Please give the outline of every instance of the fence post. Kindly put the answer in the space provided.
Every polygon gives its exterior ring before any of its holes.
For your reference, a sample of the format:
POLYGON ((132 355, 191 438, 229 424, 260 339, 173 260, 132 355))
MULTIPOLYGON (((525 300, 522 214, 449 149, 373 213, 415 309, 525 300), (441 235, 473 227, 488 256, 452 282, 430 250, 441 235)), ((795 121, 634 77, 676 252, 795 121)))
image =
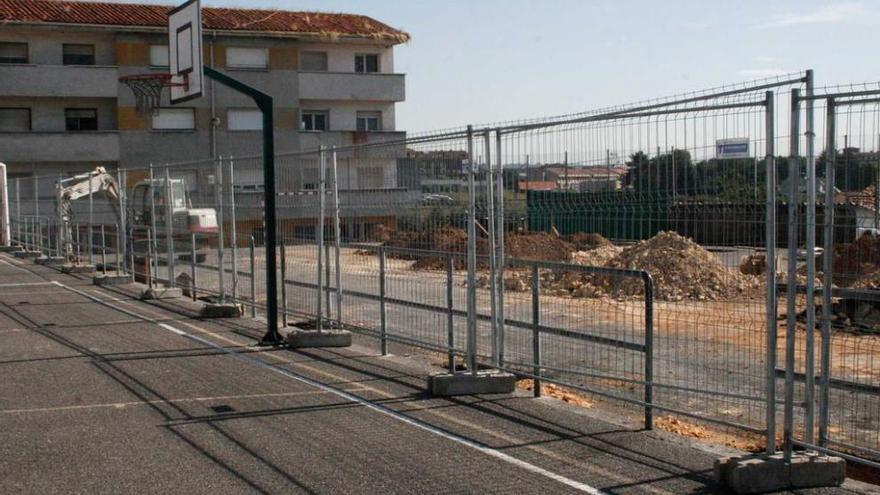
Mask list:
POLYGON ((834 245, 834 197, 836 146, 836 118, 835 99, 830 97, 827 101, 826 118, 826 142, 825 176, 826 180, 824 212, 823 267, 822 313, 822 340, 820 352, 820 373, 821 379, 820 386, 819 409, 818 442, 820 446, 826 446, 828 441, 829 405, 829 394, 831 362, 831 334, 833 270, 833 263, 832 256, 834 245))
POLYGON ((486 230, 488 243, 489 275, 490 309, 490 328, 492 364, 499 367, 498 331, 497 318, 497 274, 496 255, 495 234, 494 179, 491 155, 491 142, 490 131, 485 131, 484 136, 484 144, 486 172, 485 170, 486 194, 487 226, 486 230))
MULTIPOLYGON (((36 173, 34 169, 32 182, 33 196, 33 206, 34 218, 35 224, 39 225, 39 179, 36 173)), ((40 249, 40 241, 37 237, 34 240, 34 249, 39 252, 40 249)))
POLYGON ((76 252, 75 264, 78 265, 81 261, 81 254, 80 231, 80 226, 77 222, 75 225, 75 236, 76 248, 75 252, 76 252))
POLYGON ((17 239, 19 245, 24 246, 22 238, 22 227, 21 220, 22 222, 21 209, 20 184, 20 178, 16 178, 15 181, 16 205, 16 209, 17 239))
POLYGON ((250 291, 252 304, 251 305, 251 317, 256 319, 256 282, 255 259, 255 239, 253 235, 251 235, 249 241, 250 267, 251 278, 250 291))
POLYGON ((812 445, 815 441, 815 333, 816 329, 815 314, 815 274, 816 220, 816 176, 814 154, 813 78, 813 70, 806 70, 806 79, 805 124, 807 181, 806 218, 806 265, 807 271, 806 290, 807 294, 806 305, 805 378, 804 400, 805 404, 805 442, 812 445))
POLYGON ((173 238, 174 234, 173 215, 174 209, 173 204, 174 200, 170 169, 166 163, 165 172, 165 195, 166 209, 165 207, 166 240, 168 283, 169 287, 175 287, 175 265, 174 242, 173 238))
POLYGON ((541 364, 542 364, 541 355, 540 324, 540 282, 538 265, 533 263, 531 273, 532 331, 533 374, 533 396, 537 398, 542 396, 540 375, 542 375, 541 364))
POLYGON ((455 359, 454 311, 453 288, 454 254, 448 252, 446 266, 446 296, 447 318, 447 332, 448 362, 449 372, 453 374, 456 372, 455 359))
POLYGON ((223 171, 223 159, 221 155, 218 159, 215 165, 215 187, 216 203, 218 207, 218 245, 217 249, 218 255, 218 264, 219 304, 225 304, 225 270, 224 253, 225 229, 224 225, 225 221, 223 195, 224 174, 223 171))
POLYGON ((107 262, 106 261, 106 244, 105 227, 103 222, 100 227, 101 245, 101 254, 102 270, 102 274, 106 275, 107 271, 106 266, 107 262))
POLYGON ((388 354, 387 335, 386 291, 386 251, 384 247, 379 247, 378 251, 379 255, 379 286, 380 308, 380 343, 381 353, 383 356, 388 354))
POLYGON ((766 450, 769 455, 776 453, 776 389, 777 341, 777 320, 776 253, 776 192, 775 135, 774 128, 775 122, 774 93, 768 90, 765 94, 765 141, 766 209, 765 213, 766 285, 765 303, 766 319, 766 355, 765 359, 766 397, 766 423, 767 427, 766 450))
POLYGON ((191 297, 193 301, 197 301, 197 293, 196 289, 197 285, 197 274, 196 265, 197 261, 196 246, 196 234, 192 232, 190 241, 191 281, 191 297))
POLYGON ((94 222, 93 209, 94 205, 93 196, 94 196, 93 185, 91 174, 89 174, 88 203, 88 226, 87 230, 88 240, 87 244, 89 253, 88 262, 90 266, 94 266, 94 248, 93 244, 94 236, 93 228, 94 222))
POLYGON ((795 88, 791 91, 790 140, 789 167, 788 216, 787 265, 788 273, 786 294, 787 310, 785 370, 784 426, 784 458, 786 462, 790 462, 792 456, 794 428, 794 368, 796 336, 797 312, 796 302, 797 290, 798 207, 800 202, 799 183, 799 121, 800 117, 799 108, 800 99, 799 90, 795 88))
POLYGON ((117 229, 117 247, 116 268, 117 274, 124 274, 126 271, 124 265, 126 258, 126 253, 128 246, 126 235, 127 229, 127 213, 125 205, 126 187, 124 170, 120 168, 117 172, 118 198, 119 204, 118 206, 119 210, 117 229))
POLYGON ((647 430, 653 430, 653 393, 654 365, 653 354, 654 350, 653 319, 653 280, 651 276, 648 272, 643 272, 643 277, 645 288, 645 366, 644 373, 645 377, 644 400, 645 404, 644 415, 644 428, 647 430))
POLYGON ((496 144, 497 182, 496 186, 497 198, 496 202, 497 220, 496 224, 497 230, 497 238, 496 245, 498 253, 496 259, 498 270, 498 278, 499 282, 497 287, 498 295, 497 309, 498 355, 498 365, 502 367, 504 363, 505 335, 505 277, 506 262, 505 253, 505 237, 506 233, 504 211, 504 179, 502 155, 502 132, 496 129, 496 144))
POLYGON ((153 246, 152 242, 153 236, 151 227, 147 227, 147 242, 148 240, 147 259, 148 272, 146 275, 148 287, 152 289, 153 287, 153 268, 152 264, 153 252, 153 246))
POLYGON ((234 183, 234 160, 230 155, 228 168, 229 178, 230 210, 230 217, 231 229, 230 234, 231 238, 232 274, 232 295, 233 301, 237 303, 239 277, 237 267, 237 230, 236 207, 234 183))
MULTIPOLYGON (((65 220, 61 214, 60 208, 56 208, 55 220, 57 224, 56 233, 57 239, 56 239, 59 255, 64 257, 64 262, 69 261, 70 255, 70 240, 69 217, 65 223, 65 220)), ((60 196, 63 185, 63 176, 60 172, 56 185, 55 191, 56 197, 56 201, 60 201, 61 197, 60 196)))
POLYGON ((334 233, 335 267, 337 328, 342 328, 343 320, 342 306, 343 298, 341 279, 340 246, 341 240, 341 233, 339 209, 339 196, 338 179, 337 154, 335 148, 332 151, 333 187, 334 207, 334 233))
MULTIPOLYGON (((147 228, 155 233, 156 212, 155 197, 156 192, 155 190, 156 186, 155 181, 153 164, 151 162, 148 167, 149 185, 150 217, 150 221, 147 228)), ((158 242, 154 234, 149 242, 150 248, 154 254, 158 251, 158 242)), ((152 258, 150 258, 149 273, 151 279, 153 274, 158 271, 158 260, 156 260, 156 265, 154 269, 152 258)))
POLYGON ((323 145, 319 147, 319 188, 318 192, 319 196, 319 216, 316 228, 317 262, 316 323, 317 332, 321 332, 323 328, 323 314, 322 301, 324 284, 323 275, 324 237, 325 195, 325 177, 326 173, 325 168, 324 148, 323 145))
POLYGON ((475 282, 476 264, 476 187, 475 183, 476 169, 473 150, 473 128, 469 125, 467 129, 467 145, 469 172, 468 181, 468 192, 469 196, 468 211, 468 235, 467 280, 468 297, 467 302, 467 367, 471 373, 476 374, 477 318, 476 281, 475 282))
POLYGON ((282 306, 281 304, 282 312, 282 326, 286 328, 288 324, 287 288, 286 281, 286 246, 283 238, 280 243, 281 251, 281 257, 280 261, 281 267, 281 292, 282 306))

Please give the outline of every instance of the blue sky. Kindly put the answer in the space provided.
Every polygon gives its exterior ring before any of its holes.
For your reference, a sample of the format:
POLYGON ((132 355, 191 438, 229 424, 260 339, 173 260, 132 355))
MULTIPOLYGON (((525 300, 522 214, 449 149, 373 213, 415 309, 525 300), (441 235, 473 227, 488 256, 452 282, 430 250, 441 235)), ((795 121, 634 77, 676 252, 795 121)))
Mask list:
MULTIPOLYGON (((813 68, 819 85, 880 80, 880 64, 876 63, 880 17, 880 1, 833 1, 745 0, 736 1, 632 0, 602 1, 572 0, 448 0, 444 1, 400 0, 345 1, 341 0, 203 0, 204 5, 272 8, 362 13, 409 32, 413 41, 396 49, 396 70, 407 74, 407 101, 398 105, 398 128, 414 131, 574 112, 813 68)), ((139 0, 135 3, 170 4, 173 0, 139 0)))

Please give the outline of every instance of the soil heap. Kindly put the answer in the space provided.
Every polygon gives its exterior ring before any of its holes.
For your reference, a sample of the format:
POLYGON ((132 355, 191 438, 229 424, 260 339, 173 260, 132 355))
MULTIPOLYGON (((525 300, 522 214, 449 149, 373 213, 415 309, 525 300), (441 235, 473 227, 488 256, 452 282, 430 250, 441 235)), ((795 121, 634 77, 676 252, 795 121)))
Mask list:
MULTIPOLYGON (((654 294, 656 299, 668 301, 679 301, 684 299, 701 300, 718 300, 738 297, 747 294, 755 288, 759 281, 724 266, 718 257, 703 248, 691 240, 673 232, 661 232, 655 236, 626 249, 608 262, 606 266, 618 268, 645 270, 652 274, 654 282, 654 294)), ((625 297, 643 294, 643 281, 632 278, 612 277, 604 277, 602 285, 613 297, 625 297)))

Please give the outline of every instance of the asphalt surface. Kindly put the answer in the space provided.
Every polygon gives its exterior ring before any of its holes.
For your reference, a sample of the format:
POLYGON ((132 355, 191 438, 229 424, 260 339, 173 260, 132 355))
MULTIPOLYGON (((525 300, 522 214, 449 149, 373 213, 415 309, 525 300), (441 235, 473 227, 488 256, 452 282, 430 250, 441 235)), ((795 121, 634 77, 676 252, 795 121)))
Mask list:
MULTIPOLYGON (((90 278, 68 275, 2 254, 0 264, 0 493, 721 493, 710 477, 716 454, 661 433, 629 429, 559 401, 521 396, 480 396, 451 399, 430 398, 422 392, 428 365, 419 359, 376 355, 375 346, 301 352, 253 347, 262 332, 261 323, 246 319, 206 321, 194 318, 192 305, 182 302, 147 303, 134 300, 128 287, 103 289, 92 286, 90 278)), ((853 487, 804 493, 855 493, 853 487)))

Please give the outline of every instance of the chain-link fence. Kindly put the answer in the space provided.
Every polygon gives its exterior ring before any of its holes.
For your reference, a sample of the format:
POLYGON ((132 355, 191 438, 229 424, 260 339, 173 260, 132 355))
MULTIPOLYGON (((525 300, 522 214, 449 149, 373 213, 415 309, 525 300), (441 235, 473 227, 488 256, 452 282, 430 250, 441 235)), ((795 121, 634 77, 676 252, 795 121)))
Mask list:
MULTIPOLYGON (((814 90, 810 72, 556 118, 469 127, 407 137, 399 133, 353 133, 350 139, 276 156, 279 310, 282 323, 320 329, 343 328, 377 338, 383 354, 393 345, 416 346, 451 372, 473 372, 485 366, 517 373, 538 396, 544 384, 557 384, 643 416, 648 428, 657 414, 678 416, 762 435, 762 449, 776 451, 776 443, 837 451, 868 463, 880 455, 877 344, 879 325, 876 273, 880 268, 878 184, 880 180, 880 116, 877 87, 814 90), (827 143, 822 153, 813 151, 816 142, 827 143)), ((13 178, 8 184, 13 238, 24 248, 63 258, 67 262, 132 273, 139 282, 180 287, 191 297, 240 303, 255 317, 267 309, 263 166, 261 156, 222 157, 60 177, 13 178)))

